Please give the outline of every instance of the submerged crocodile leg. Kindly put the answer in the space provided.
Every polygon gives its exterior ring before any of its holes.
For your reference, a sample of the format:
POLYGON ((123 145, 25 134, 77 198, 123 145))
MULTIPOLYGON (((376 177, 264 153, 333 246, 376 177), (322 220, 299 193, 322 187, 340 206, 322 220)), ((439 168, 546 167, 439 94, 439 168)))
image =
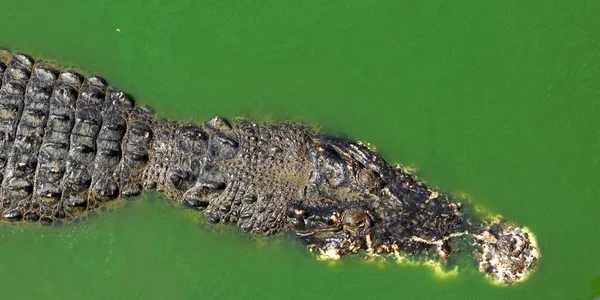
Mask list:
POLYGON ((209 222, 234 223, 247 232, 260 234, 293 233, 318 252, 336 255, 359 253, 415 254, 441 259, 460 251, 472 251, 481 271, 498 281, 510 283, 520 280, 535 266, 538 256, 534 238, 524 229, 505 220, 481 220, 462 212, 468 204, 453 203, 446 196, 425 184, 399 166, 391 166, 377 153, 363 144, 323 134, 301 124, 276 122, 265 123, 236 120, 230 123, 217 116, 204 123, 184 122, 156 119, 148 107, 136 105, 125 93, 112 90, 103 79, 95 76, 85 77, 74 71, 61 71, 55 66, 34 60, 26 55, 0 50, 0 216, 2 220, 51 223, 81 214, 108 202, 155 189, 170 199, 204 212, 209 222), (471 238, 471 245, 467 247, 452 243, 456 238, 471 238))

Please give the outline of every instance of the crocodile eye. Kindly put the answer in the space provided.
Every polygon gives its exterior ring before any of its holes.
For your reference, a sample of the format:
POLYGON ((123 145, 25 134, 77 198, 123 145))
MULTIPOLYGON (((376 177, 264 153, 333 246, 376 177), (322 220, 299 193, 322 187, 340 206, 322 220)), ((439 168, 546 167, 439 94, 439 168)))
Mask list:
POLYGON ((356 179, 357 183, 363 188, 368 189, 382 188, 383 182, 379 178, 372 170, 362 168, 364 169, 359 169, 356 174, 356 179))
POLYGON ((371 227, 372 221, 368 213, 361 209, 355 208, 351 208, 344 211, 341 217, 341 221, 343 228, 353 233, 357 233, 371 227))

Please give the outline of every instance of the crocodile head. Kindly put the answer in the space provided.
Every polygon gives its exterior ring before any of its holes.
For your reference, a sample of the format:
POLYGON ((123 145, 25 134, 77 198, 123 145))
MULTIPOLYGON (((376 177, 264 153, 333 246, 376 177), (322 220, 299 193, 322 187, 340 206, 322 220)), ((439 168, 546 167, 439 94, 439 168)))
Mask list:
POLYGON ((289 207, 288 214, 289 227, 305 240, 311 248, 323 253, 341 255, 364 251, 374 253, 407 252, 420 252, 432 250, 448 251, 445 241, 449 235, 464 231, 463 219, 460 215, 459 206, 449 202, 447 198, 428 188, 399 166, 391 166, 373 150, 363 144, 341 139, 326 139, 315 145, 309 151, 309 159, 313 166, 305 191, 304 199, 289 207))
POLYGON ((493 243, 492 239, 482 239, 480 234, 492 231, 462 212, 460 204, 450 202, 446 196, 427 186, 400 166, 391 166, 373 150, 362 144, 340 139, 322 139, 319 143, 312 146, 308 155, 313 167, 306 185, 303 198, 289 207, 287 214, 288 227, 307 243, 310 248, 321 255, 332 257, 355 253, 394 254, 424 254, 428 256, 445 258, 458 249, 453 248, 464 246, 475 255, 481 270, 494 278, 506 282, 517 281, 531 266, 532 256, 518 249, 532 249, 528 235, 514 235, 515 228, 505 227, 507 234, 496 228, 496 235, 500 234, 503 245, 493 243), (506 266, 491 266, 490 253, 505 257, 506 266), (510 270, 501 276, 497 276, 498 269, 507 270, 509 265, 515 268, 514 272, 510 270), (499 249, 517 249, 501 252, 499 249), (510 273, 520 274, 511 278, 510 273))

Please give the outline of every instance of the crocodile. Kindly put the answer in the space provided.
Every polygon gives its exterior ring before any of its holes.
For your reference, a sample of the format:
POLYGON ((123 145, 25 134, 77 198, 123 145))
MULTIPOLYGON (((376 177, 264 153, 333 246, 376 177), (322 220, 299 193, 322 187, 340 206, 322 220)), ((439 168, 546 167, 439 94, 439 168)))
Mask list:
POLYGON ((448 196, 425 183, 403 166, 390 164, 367 144, 323 133, 306 124, 279 121, 263 122, 240 119, 227 120, 218 117, 199 123, 158 118, 148 106, 136 104, 128 94, 113 89, 99 76, 84 76, 75 69, 61 70, 59 66, 24 54, 1 49, 0 54, 0 216, 3 222, 27 222, 49 224, 69 220, 109 203, 150 190, 156 190, 165 197, 203 213, 209 223, 231 223, 250 233, 263 235, 288 234, 299 237, 314 252, 333 257, 352 254, 381 255, 412 255, 445 261, 447 257, 463 252, 471 254, 479 270, 494 281, 508 284, 520 281, 537 265, 539 254, 534 236, 526 228, 500 217, 475 217, 469 213, 470 204, 450 201, 448 196))

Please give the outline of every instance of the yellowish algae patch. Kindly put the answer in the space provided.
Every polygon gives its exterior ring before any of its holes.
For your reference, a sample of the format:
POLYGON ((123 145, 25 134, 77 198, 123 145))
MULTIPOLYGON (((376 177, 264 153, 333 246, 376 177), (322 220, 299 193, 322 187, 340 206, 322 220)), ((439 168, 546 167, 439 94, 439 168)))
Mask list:
MULTIPOLYGON (((396 251, 392 253, 378 254, 365 252, 365 261, 372 263, 379 267, 384 267, 389 260, 385 258, 391 258, 396 263, 403 266, 416 267, 427 267, 433 271, 433 276, 438 279, 443 280, 456 277, 459 273, 459 268, 456 266, 449 270, 445 270, 441 262, 431 259, 415 259, 408 255, 402 255, 396 251)), ((341 257, 336 249, 329 249, 325 251, 319 249, 317 255, 317 260, 326 262, 331 266, 339 264, 341 257)))
POLYGON ((433 270, 433 274, 435 278, 442 280, 458 276, 459 271, 458 266, 453 266, 455 267, 449 270, 444 270, 440 261, 430 259, 420 260, 416 260, 407 255, 403 255, 395 251, 392 255, 397 263, 402 265, 411 266, 424 266, 429 268, 433 270))

